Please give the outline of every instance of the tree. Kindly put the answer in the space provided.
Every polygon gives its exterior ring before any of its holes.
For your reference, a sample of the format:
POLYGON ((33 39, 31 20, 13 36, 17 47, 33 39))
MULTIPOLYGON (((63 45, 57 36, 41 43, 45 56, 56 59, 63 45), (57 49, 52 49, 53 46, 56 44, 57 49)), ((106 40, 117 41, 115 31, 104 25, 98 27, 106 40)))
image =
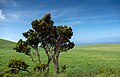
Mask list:
POLYGON ((58 73, 59 73, 59 62, 58 64, 59 55, 60 53, 68 50, 73 48, 74 47, 74 43, 70 41, 70 40, 73 35, 72 28, 65 25, 66 26, 59 25, 61 26, 53 26, 54 22, 55 21, 51 20, 51 16, 50 14, 46 14, 44 17, 38 20, 36 20, 32 21, 31 26, 32 24, 32 29, 29 29, 29 31, 23 33, 23 35, 26 39, 27 40, 23 41, 20 39, 17 44, 15 48, 13 48, 17 51, 16 52, 24 53, 29 56, 30 56, 30 57, 34 63, 36 63, 32 56, 30 52, 31 52, 30 49, 33 48, 37 54, 39 63, 41 64, 42 63, 40 57, 40 55, 38 51, 38 47, 40 46, 37 45, 41 45, 40 47, 42 47, 45 51, 48 58, 46 65, 49 71, 49 65, 52 60, 53 60, 53 63, 55 68, 55 72, 58 73))

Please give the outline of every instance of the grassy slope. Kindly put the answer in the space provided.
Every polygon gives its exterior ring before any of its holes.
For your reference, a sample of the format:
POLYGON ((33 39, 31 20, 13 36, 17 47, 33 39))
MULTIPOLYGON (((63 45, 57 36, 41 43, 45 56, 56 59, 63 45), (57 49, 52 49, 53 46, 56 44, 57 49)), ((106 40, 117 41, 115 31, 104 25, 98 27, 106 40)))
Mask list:
MULTIPOLYGON (((77 46, 71 50, 67 51, 69 52, 64 52, 60 54, 60 60, 59 58, 60 66, 64 64, 68 65, 67 66, 67 73, 72 73, 77 72, 79 73, 84 72, 97 74, 103 72, 101 73, 106 73, 106 70, 104 69, 108 69, 112 70, 112 73, 117 73, 119 72, 120 74, 120 55, 119 57, 120 51, 120 44, 102 44, 98 45, 93 45, 81 46, 77 46)), ((24 59, 30 66, 29 70, 33 71, 32 70, 35 65, 32 62, 30 58, 29 60, 29 57, 23 54, 16 53, 13 49, 13 48, 15 45, 15 43, 4 40, 1 40, 0 38, 0 70, 4 70, 8 69, 6 65, 8 60, 12 59, 13 58, 24 59)), ((41 57, 44 57, 45 56, 43 50, 39 53, 42 53, 41 57)), ((53 69, 53 65, 51 63, 51 68, 49 69, 53 69)), ((41 61, 45 62, 46 61, 46 57, 44 60, 41 61)))
POLYGON ((15 44, 16 43, 12 42, 6 40, 0 39, 0 70, 4 70, 3 69, 5 66, 7 61, 11 55, 10 55, 12 50, 15 45, 15 44))
POLYGON ((9 40, 0 39, 0 48, 10 48, 14 46, 15 46, 15 42, 7 41, 9 40))

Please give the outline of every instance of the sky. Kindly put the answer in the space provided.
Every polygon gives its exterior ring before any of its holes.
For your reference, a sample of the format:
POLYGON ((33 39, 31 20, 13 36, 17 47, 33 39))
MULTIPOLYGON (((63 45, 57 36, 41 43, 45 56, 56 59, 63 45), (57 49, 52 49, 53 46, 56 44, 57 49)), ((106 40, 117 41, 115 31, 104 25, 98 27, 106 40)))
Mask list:
POLYGON ((64 26, 65 25, 72 27, 74 35, 73 36, 71 40, 72 41, 77 45, 89 43, 120 43, 120 0, 0 0, 0 38, 9 40, 17 42, 21 38, 25 40, 22 34, 24 32, 31 28, 31 22, 36 19, 39 19, 47 13, 50 13, 52 18, 53 21, 54 19, 55 25, 54 23, 55 26, 62 25, 64 26))

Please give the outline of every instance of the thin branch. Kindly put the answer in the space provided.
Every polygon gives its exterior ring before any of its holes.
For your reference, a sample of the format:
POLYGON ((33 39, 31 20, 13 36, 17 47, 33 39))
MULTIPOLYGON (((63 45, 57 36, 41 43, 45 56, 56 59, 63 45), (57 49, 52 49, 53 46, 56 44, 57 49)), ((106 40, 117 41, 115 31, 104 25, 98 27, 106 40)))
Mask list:
POLYGON ((35 49, 37 53, 39 63, 41 64, 40 55, 38 51, 38 48, 35 48, 35 49))
POLYGON ((36 63, 32 56, 30 55, 29 55, 31 59, 34 63, 36 63))

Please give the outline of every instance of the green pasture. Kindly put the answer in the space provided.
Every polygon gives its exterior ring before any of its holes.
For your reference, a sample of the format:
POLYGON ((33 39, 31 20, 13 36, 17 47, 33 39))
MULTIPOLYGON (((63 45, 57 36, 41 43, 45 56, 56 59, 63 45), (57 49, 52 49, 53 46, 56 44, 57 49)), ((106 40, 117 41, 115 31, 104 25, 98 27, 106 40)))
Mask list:
MULTIPOLYGON (((67 77, 71 76, 78 77, 120 77, 120 44, 92 44, 94 45, 77 46, 76 46, 72 49, 67 52, 62 52, 60 55, 59 62, 60 68, 62 65, 66 65, 67 66, 66 71, 65 73, 61 73, 57 76, 60 77, 67 77)), ((0 39, 0 72, 1 72, 0 74, 6 70, 10 68, 7 67, 7 62, 11 59, 15 59, 13 58, 19 59, 23 59, 30 67, 28 68, 32 75, 29 75, 25 72, 21 72, 21 74, 22 74, 33 77, 34 75, 35 77, 33 69, 35 66, 35 65, 31 60, 29 57, 24 54, 15 52, 13 49, 13 46, 14 48, 16 44, 13 42, 8 41, 0 39)), ((43 49, 39 48, 40 52, 39 52, 43 63, 45 63, 47 59, 47 57, 43 49)), ((54 73, 53 68, 54 70, 53 65, 51 61, 50 69, 50 73, 54 73)), ((36 59, 37 61, 37 58, 36 59)))

